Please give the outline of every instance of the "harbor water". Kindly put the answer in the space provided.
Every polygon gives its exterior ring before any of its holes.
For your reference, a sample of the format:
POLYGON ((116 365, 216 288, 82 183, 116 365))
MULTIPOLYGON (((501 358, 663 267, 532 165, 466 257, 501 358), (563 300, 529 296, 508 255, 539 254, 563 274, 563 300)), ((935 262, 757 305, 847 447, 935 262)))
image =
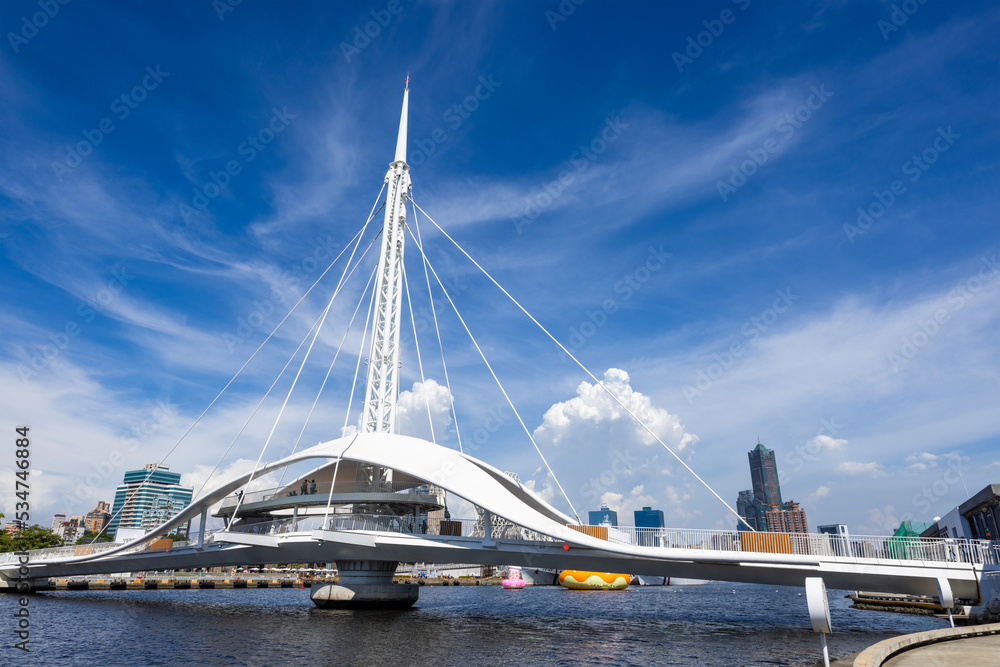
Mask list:
MULTIPOLYGON (((304 589, 151 590, 46 592, 30 597, 30 654, 12 648, 17 595, 0 595, 6 625, 2 664, 75 665, 456 665, 621 665, 732 666, 815 665, 820 658, 819 637, 811 631, 803 589, 716 583, 701 586, 635 587, 619 592, 572 591, 556 587, 532 587, 512 592, 497 586, 423 587, 416 607, 403 611, 339 611, 315 609, 304 589)), ((829 639, 832 656, 845 656, 891 636, 944 627, 947 623, 936 618, 850 609, 844 591, 829 591, 834 633, 829 639)))

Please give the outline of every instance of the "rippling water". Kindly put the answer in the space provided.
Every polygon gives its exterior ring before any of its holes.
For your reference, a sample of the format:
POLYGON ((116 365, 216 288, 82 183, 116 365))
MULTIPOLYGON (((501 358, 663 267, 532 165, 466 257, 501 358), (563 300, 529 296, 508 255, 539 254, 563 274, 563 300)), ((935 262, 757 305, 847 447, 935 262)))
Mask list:
MULTIPOLYGON (((354 612, 315 609, 303 589, 170 590, 49 592, 31 597, 31 655, 12 649, 14 595, 0 595, 6 642, 2 664, 87 665, 414 665, 587 665, 591 664, 707 666, 814 665, 820 658, 818 637, 810 629, 803 589, 729 584, 714 584, 692 587, 633 587, 623 592, 570 591, 557 587, 530 587, 518 592, 494 587, 422 587, 416 608, 393 612, 354 612)), ((943 627, 947 623, 933 618, 849 609, 843 591, 829 591, 834 632, 829 641, 832 656, 845 656, 889 636, 943 627)))

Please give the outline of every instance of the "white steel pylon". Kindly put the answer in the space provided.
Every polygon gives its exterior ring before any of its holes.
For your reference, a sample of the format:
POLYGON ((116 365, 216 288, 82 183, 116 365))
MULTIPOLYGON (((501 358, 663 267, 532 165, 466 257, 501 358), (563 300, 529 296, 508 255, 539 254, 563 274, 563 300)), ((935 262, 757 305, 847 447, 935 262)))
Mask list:
POLYGON ((404 94, 394 161, 389 166, 384 182, 388 185, 381 245, 380 263, 377 271, 375 291, 376 304, 373 312, 371 345, 367 365, 366 391, 362 417, 361 432, 395 433, 399 374, 399 346, 403 273, 405 221, 405 203, 411 188, 409 170, 406 160, 408 89, 408 76, 404 94))

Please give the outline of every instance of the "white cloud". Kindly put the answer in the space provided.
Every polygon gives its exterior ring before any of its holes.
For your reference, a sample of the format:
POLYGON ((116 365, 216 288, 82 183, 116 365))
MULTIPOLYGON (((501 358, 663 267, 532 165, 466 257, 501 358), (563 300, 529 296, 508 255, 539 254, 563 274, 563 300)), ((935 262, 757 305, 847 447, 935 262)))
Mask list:
MULTIPOLYGON (((590 437, 596 431, 602 431, 647 445, 655 444, 655 439, 638 423, 600 386, 583 381, 577 388, 577 397, 553 405, 544 415, 542 424, 534 431, 536 440, 549 442, 556 446, 567 443, 577 447, 582 438, 590 437)), ((605 372, 602 384, 617 397, 635 416, 678 454, 687 453, 698 440, 696 435, 685 432, 678 418, 664 409, 654 407, 649 397, 631 389, 629 373, 619 369, 611 368, 605 372)), ((616 440, 608 438, 605 442, 616 440)))
MULTIPOLYGON (((545 412, 542 424, 535 429, 534 436, 556 474, 583 518, 603 502, 626 513, 645 506, 661 509, 675 522, 692 515, 684 506, 692 494, 685 481, 666 487, 664 471, 674 471, 682 480, 690 475, 684 470, 676 470, 676 460, 660 445, 600 386, 584 381, 578 385, 575 397, 554 404, 545 412)), ((692 456, 698 437, 686 431, 677 416, 654 404, 649 397, 633 389, 628 372, 610 367, 604 374, 603 385, 612 392, 667 445, 680 455, 692 456)), ((565 506, 545 470, 541 468, 536 474, 532 488, 555 492, 557 506, 565 506)))
POLYGON ((874 477, 882 477, 887 475, 881 465, 874 461, 866 463, 851 461, 846 461, 839 464, 838 469, 841 472, 850 475, 870 475, 874 477))
POLYGON ((449 390, 432 379, 427 379, 423 382, 415 382, 410 390, 400 391, 397 404, 397 416, 400 433, 428 440, 432 440, 430 424, 433 424, 434 438, 439 444, 447 440, 448 428, 452 423, 450 414, 451 398, 449 390))
POLYGON ((807 442, 807 446, 811 451, 832 450, 839 450, 849 442, 845 439, 840 439, 825 435, 818 435, 807 442))
POLYGON ((830 488, 824 485, 821 485, 809 496, 815 498, 820 498, 828 496, 830 492, 830 488))

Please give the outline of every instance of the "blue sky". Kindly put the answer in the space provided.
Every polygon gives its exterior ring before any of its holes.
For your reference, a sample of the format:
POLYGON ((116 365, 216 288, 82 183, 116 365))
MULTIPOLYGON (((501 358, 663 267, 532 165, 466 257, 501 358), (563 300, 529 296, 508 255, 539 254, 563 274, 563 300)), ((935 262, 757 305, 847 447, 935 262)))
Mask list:
MULTIPOLYGON (((52 4, 14 0, 2 4, 0 150, 0 399, 8 432, 25 423, 33 428, 33 520, 47 525, 53 512, 82 513, 110 497, 123 472, 161 458, 366 220, 392 156, 404 77, 410 75, 409 153, 415 200, 579 357, 730 503, 750 484, 746 453, 760 440, 777 451, 784 498, 802 502, 811 524, 844 522, 856 533, 890 532, 901 518, 931 519, 1000 477, 998 213, 1000 12, 993 3, 791 2, 344 2, 214 2, 52 4)), ((428 254, 580 513, 606 501, 626 514, 643 505, 662 507, 671 525, 730 528, 724 508, 628 420, 424 220, 428 254)), ((463 440, 482 442, 474 454, 530 482, 564 509, 529 442, 455 319, 446 312, 440 319, 463 440)), ((167 462, 194 484, 202 482, 325 304, 336 283, 326 279, 167 462)), ((371 268, 359 270, 337 302, 266 458, 295 440, 371 268)), ((457 444, 445 394, 421 384, 410 343, 404 348, 405 428, 426 436, 417 415, 432 394, 439 441, 457 444)), ((339 364, 303 439, 307 445, 339 435, 357 356, 339 364)), ((233 472, 253 465, 290 382, 285 376, 220 468, 233 472)), ((410 244, 408 269, 427 376, 443 385, 417 250, 410 244)), ((0 510, 11 514, 13 459, 2 462, 0 510)), ((360 326, 348 334, 346 350, 360 347, 360 326)))

